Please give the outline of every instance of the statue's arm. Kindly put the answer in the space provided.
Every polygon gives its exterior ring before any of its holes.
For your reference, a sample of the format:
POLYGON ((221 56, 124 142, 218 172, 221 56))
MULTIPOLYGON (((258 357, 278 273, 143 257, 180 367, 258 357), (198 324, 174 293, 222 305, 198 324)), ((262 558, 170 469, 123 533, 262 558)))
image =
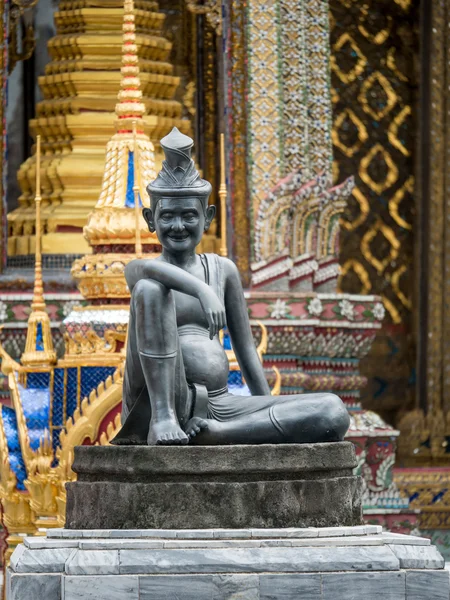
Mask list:
POLYGON ((125 276, 129 290, 132 293, 135 286, 140 279, 151 279, 163 285, 169 289, 183 293, 196 298, 199 300, 208 323, 211 340, 225 325, 225 310, 222 304, 210 286, 184 270, 178 267, 162 261, 154 259, 152 260, 138 259, 130 262, 125 269, 125 276))
POLYGON ((131 294, 134 287, 139 280, 144 279, 151 279, 160 283, 170 289, 178 291, 194 297, 199 298, 201 294, 209 286, 186 271, 178 267, 162 261, 149 259, 138 259, 130 262, 125 268, 125 277, 131 294))
POLYGON ((227 324, 235 354, 248 387, 253 395, 270 395, 270 390, 256 349, 249 322, 247 304, 244 296, 240 276, 237 267, 231 260, 221 258, 224 264, 225 280, 225 305, 227 324))

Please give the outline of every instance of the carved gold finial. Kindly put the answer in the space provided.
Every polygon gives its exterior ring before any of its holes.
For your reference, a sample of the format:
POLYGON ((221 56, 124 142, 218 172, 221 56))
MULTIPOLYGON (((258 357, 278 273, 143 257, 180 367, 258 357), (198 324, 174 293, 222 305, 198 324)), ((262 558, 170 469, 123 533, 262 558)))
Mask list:
POLYGON ((221 179, 218 193, 220 201, 221 211, 220 219, 221 225, 221 239, 220 252, 221 256, 228 256, 227 237, 227 197, 226 174, 225 149, 225 137, 223 133, 220 136, 220 157, 221 179))
POLYGON ((33 300, 31 305, 32 311, 29 317, 25 351, 22 357, 22 364, 36 366, 46 366, 56 363, 56 356, 51 335, 51 326, 49 317, 46 311, 46 307, 43 292, 41 236, 41 139, 39 134, 36 140, 36 194, 35 198, 36 214, 36 222, 35 235, 36 239, 35 248, 35 276, 33 300))
POLYGON ((135 119, 141 119, 145 114, 146 109, 142 101, 142 95, 140 78, 139 73, 138 55, 136 42, 135 25, 134 0, 125 0, 124 10, 122 61, 121 73, 122 73, 121 89, 118 96, 119 102, 116 106, 116 114, 118 118, 118 122, 115 126, 120 130, 131 131, 132 121, 135 119))
POLYGON ((139 163, 138 156, 137 131, 137 124, 135 119, 133 122, 133 153, 134 167, 133 171, 134 175, 134 183, 133 187, 135 215, 136 229, 136 239, 135 250, 137 259, 142 257, 142 247, 140 227, 140 209, 139 194, 138 171, 138 167, 139 163))

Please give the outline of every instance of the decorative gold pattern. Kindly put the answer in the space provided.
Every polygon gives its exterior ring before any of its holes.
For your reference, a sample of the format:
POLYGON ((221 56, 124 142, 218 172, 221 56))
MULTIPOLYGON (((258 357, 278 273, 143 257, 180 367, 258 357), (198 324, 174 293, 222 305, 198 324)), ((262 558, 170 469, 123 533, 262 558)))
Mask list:
MULTIPOLYGON (((304 0, 305 51, 308 57, 306 86, 308 111, 308 144, 309 162, 312 176, 323 175, 327 177, 331 176, 332 162, 333 155, 331 134, 332 122, 332 111, 330 95, 330 68, 329 57, 330 53, 329 40, 329 9, 328 2, 313 0, 304 0)), ((292 7, 292 11, 296 17, 297 21, 300 25, 302 21, 298 14, 299 10, 292 7)), ((290 123, 283 126, 289 127, 290 123)))
POLYGON ((350 108, 346 108, 335 120, 332 135, 333 144, 343 152, 349 158, 353 157, 361 148, 368 138, 367 130, 364 124, 355 114, 350 108), (358 135, 353 145, 348 145, 341 141, 339 134, 340 128, 348 128, 347 120, 356 127, 358 135))
POLYGON ((339 38, 332 48, 334 53, 331 57, 331 66, 333 71, 345 85, 354 82, 364 71, 367 65, 367 59, 361 51, 352 37, 348 33, 344 33, 339 38), (356 57, 351 69, 347 71, 342 71, 339 65, 338 54, 348 46, 349 49, 347 51, 352 57, 356 57))
POLYGON ((376 144, 361 161, 360 166, 360 177, 370 189, 378 194, 381 194, 393 186, 397 181, 399 173, 398 168, 388 151, 380 144, 376 144), (378 167, 380 163, 380 159, 382 159, 386 167, 386 173, 385 178, 375 182, 370 173, 371 167, 376 165, 378 167))
POLYGON ((340 180, 357 171, 356 185, 342 220, 341 249, 341 265, 345 267, 341 272, 340 287, 344 292, 359 293, 370 288, 372 293, 383 294, 388 315, 398 324, 408 317, 411 307, 412 224, 413 220, 414 161, 412 154, 415 142, 412 105, 415 95, 412 63, 414 35, 405 35, 404 27, 412 27, 411 22, 416 10, 410 2, 398 2, 383 6, 361 0, 330 0, 333 29, 331 35, 333 54, 331 59, 334 109, 333 140, 337 166, 335 170, 340 180))
POLYGON ((400 216, 399 211, 399 205, 404 199, 407 193, 411 195, 414 191, 414 178, 410 177, 405 183, 403 187, 399 189, 395 195, 390 199, 389 204, 389 210, 390 214, 395 221, 401 227, 408 230, 412 230, 412 224, 405 221, 405 219, 400 216))
POLYGON ((248 57, 248 65, 250 84, 248 91, 248 119, 250 131, 250 152, 252 159, 250 169, 252 215, 256 216, 260 204, 270 191, 281 178, 282 174, 281 156, 282 152, 280 135, 281 117, 279 109, 279 99, 280 89, 279 82, 278 34, 279 19, 278 10, 278 2, 263 3, 259 0, 249 0, 247 4, 248 8, 248 38, 247 43, 251 51, 248 57))
POLYGON ((361 250, 364 257, 372 266, 376 268, 379 274, 382 274, 387 266, 389 264, 396 259, 398 255, 398 251, 400 247, 400 243, 395 236, 394 231, 388 226, 380 220, 378 220, 373 227, 366 233, 361 242, 361 250), (373 252, 371 245, 372 243, 378 235, 380 233, 389 243, 389 253, 382 259, 377 259, 373 252))
POLYGON ((343 278, 352 271, 355 273, 359 280, 361 285, 360 293, 364 295, 369 293, 371 289, 371 284, 368 272, 364 268, 362 264, 356 260, 350 259, 341 267, 341 275, 343 278))
MULTIPOLYGON (((80 259, 75 260, 71 271, 73 277, 77 280, 78 287, 80 292, 86 299, 95 300, 108 298, 113 299, 126 299, 130 297, 130 293, 124 277, 124 271, 127 264, 132 260, 136 258, 135 254, 104 254, 100 255, 87 255, 80 259)), ((158 254, 145 254, 145 258, 155 258, 158 254)), ((130 215, 130 219, 134 220, 134 215, 130 215)))
POLYGON ((398 149, 405 156, 410 156, 411 154, 410 149, 406 148, 401 141, 398 136, 399 130, 401 126, 403 126, 408 116, 410 116, 412 113, 411 107, 407 105, 402 110, 395 118, 392 122, 389 128, 388 133, 388 138, 391 145, 398 149))
POLYGON ((222 35, 222 7, 221 0, 208 0, 204 3, 200 3, 200 0, 186 0, 188 10, 195 14, 202 14, 206 15, 208 21, 215 31, 217 35, 222 35))
MULTIPOLYGON (((397 102, 397 95, 386 77, 381 73, 377 71, 369 76, 362 85, 360 95, 358 99, 365 112, 370 116, 377 121, 380 121, 391 112, 397 102), (386 100, 383 107, 373 106, 371 100, 371 96, 376 96, 377 98, 381 95, 373 91, 373 88, 378 84, 386 98, 386 100)), ((377 104, 382 104, 379 100, 377 104)))
POLYGON ((359 215, 351 222, 344 219, 341 220, 341 223, 347 230, 352 231, 358 228, 367 218, 370 212, 370 208, 369 203, 367 199, 356 186, 353 190, 353 196, 357 201, 359 205, 359 215))
POLYGON ((118 343, 124 344, 126 336, 126 330, 121 331, 115 330, 106 330, 103 337, 98 336, 92 328, 84 333, 78 332, 71 336, 66 333, 64 336, 65 346, 65 361, 75 355, 84 355, 95 354, 98 359, 100 355, 111 355, 118 353, 120 361, 124 358, 117 350, 118 343))

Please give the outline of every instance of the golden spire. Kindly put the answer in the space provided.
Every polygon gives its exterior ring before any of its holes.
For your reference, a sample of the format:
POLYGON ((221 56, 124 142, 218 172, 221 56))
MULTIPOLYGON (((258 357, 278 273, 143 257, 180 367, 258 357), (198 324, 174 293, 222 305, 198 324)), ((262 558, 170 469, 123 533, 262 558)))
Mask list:
POLYGON ((45 311, 45 303, 43 295, 42 263, 41 242, 41 136, 37 134, 36 161, 36 188, 35 205, 36 215, 35 238, 35 275, 33 301, 31 306, 32 310, 45 311))
POLYGON ((43 292, 42 264, 41 241, 41 139, 39 134, 36 140, 36 194, 35 198, 36 216, 35 239, 36 237, 35 250, 35 277, 33 298, 31 307, 32 311, 29 317, 25 351, 22 357, 22 364, 29 366, 48 366, 56 362, 56 356, 53 346, 51 334, 51 326, 49 317, 46 311, 46 307, 43 292))
POLYGON ((137 257, 142 257, 143 253, 148 257, 157 255, 160 245, 155 233, 150 232, 142 215, 142 206, 150 206, 146 186, 156 177, 154 147, 144 130, 144 117, 146 110, 142 97, 136 41, 134 7, 133 0, 125 0, 124 7, 121 84, 116 107, 115 133, 106 145, 106 161, 101 192, 95 208, 89 216, 84 235, 94 249, 93 253, 75 261, 72 267, 72 275, 78 282, 80 291, 87 299, 121 299, 130 297, 123 273, 126 264, 137 257))
POLYGON ((226 174, 225 147, 225 137, 223 133, 220 136, 220 157, 221 179, 218 193, 220 201, 221 213, 220 212, 221 232, 221 237, 220 252, 221 256, 228 256, 227 237, 227 197, 226 174))
POLYGON ((142 119, 146 111, 145 106, 142 101, 142 96, 135 29, 134 0, 125 0, 124 7, 123 39, 122 54, 122 66, 121 70, 122 76, 121 85, 121 89, 118 96, 119 102, 116 106, 116 114, 118 118, 116 122, 116 130, 132 132, 132 122, 137 119, 142 119))
POLYGON ((158 244, 156 236, 148 231, 144 219, 140 216, 139 220, 140 226, 137 235, 134 193, 134 187, 138 186, 138 196, 145 205, 147 199, 146 185, 155 178, 154 150, 153 145, 144 131, 144 115, 146 110, 142 97, 135 29, 134 0, 125 0, 124 8, 121 83, 116 106, 115 134, 107 144, 105 169, 101 193, 95 208, 89 217, 87 225, 84 230, 85 236, 91 245, 122 245, 127 244, 135 246, 138 242, 137 237, 141 237, 141 244, 158 244))

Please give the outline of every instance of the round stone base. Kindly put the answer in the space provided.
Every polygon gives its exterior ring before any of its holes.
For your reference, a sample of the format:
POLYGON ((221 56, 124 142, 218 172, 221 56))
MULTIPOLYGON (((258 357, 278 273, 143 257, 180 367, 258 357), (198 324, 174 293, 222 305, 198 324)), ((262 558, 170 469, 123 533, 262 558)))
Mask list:
POLYGON ((353 443, 343 442, 326 444, 300 445, 191 446, 183 447, 158 446, 148 447, 116 446, 76 447, 73 468, 78 477, 78 481, 67 484, 66 527, 72 529, 138 529, 161 528, 179 529, 259 527, 263 528, 347 526, 360 525, 362 521, 361 504, 361 480, 352 473, 357 463, 353 443))

